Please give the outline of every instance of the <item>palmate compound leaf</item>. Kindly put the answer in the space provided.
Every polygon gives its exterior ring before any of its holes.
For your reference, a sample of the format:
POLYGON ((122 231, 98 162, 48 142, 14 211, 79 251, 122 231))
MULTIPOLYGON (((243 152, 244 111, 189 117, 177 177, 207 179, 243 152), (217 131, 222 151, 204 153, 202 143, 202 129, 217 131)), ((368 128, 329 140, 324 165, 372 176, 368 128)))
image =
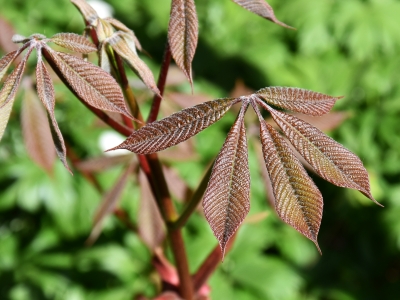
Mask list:
POLYGON ((316 173, 326 180, 338 186, 343 187, 350 188, 358 190, 377 204, 380 205, 371 194, 368 174, 360 159, 354 154, 313 126, 291 115, 285 114, 266 106, 275 121, 302 157, 312 166, 316 173))
POLYGON ((112 76, 100 68, 77 57, 65 53, 57 52, 46 46, 42 50, 46 54, 46 58, 53 69, 59 76, 63 80, 66 85, 70 87, 77 97, 91 106, 103 110, 121 113, 132 119, 133 118, 127 109, 122 92, 118 84, 112 76))
POLYGON ((58 33, 51 38, 50 41, 64 48, 71 50, 75 52, 86 54, 96 51, 97 51, 97 47, 87 39, 83 36, 73 33, 58 33))
POLYGON ((264 0, 231 0, 234 2, 253 13, 254 13, 279 25, 287 28, 294 29, 294 28, 285 24, 277 19, 271 6, 264 0))
POLYGON ((130 35, 123 33, 119 34, 115 34, 105 41, 112 47, 115 52, 123 58, 126 62, 145 84, 149 88, 158 95, 160 95, 159 90, 155 82, 153 75, 151 71, 147 66, 138 56, 135 48, 135 44, 130 35))
POLYGON ((203 200, 203 207, 206 218, 214 234, 218 240, 221 248, 222 254, 224 257, 225 248, 229 240, 243 221, 248 213, 250 208, 250 176, 248 162, 248 155, 246 133, 244 123, 244 115, 249 104, 243 104, 240 112, 234 124, 231 129, 223 146, 215 161, 213 168, 203 200))
POLYGON ((234 98, 222 98, 200 104, 175 113, 170 116, 158 121, 150 123, 138 130, 133 132, 123 143, 116 147, 109 150, 124 149, 143 155, 160 151, 180 143, 190 138, 219 120, 237 100, 234 98))
POLYGON ((267 87, 256 92, 255 94, 265 100, 269 104, 285 109, 309 115, 320 116, 329 112, 337 100, 343 97, 335 97, 311 91, 305 89, 286 87, 267 87))
POLYGON ((169 26, 168 31, 168 40, 172 55, 177 65, 184 73, 192 85, 192 70, 191 66, 197 45, 198 39, 198 20, 194 0, 172 0, 169 26))
POLYGON ((31 86, 31 82, 29 80, 23 83, 26 84, 22 105, 21 118, 23 137, 27 151, 31 158, 48 173, 51 174, 56 155, 53 146, 53 141, 46 111, 41 102, 36 95, 31 86))
POLYGON ((66 153, 66 149, 63 137, 60 130, 54 114, 55 100, 55 93, 51 77, 43 61, 42 60, 40 52, 38 52, 38 60, 36 70, 37 91, 39 97, 46 109, 49 115, 51 122, 51 131, 56 152, 59 158, 67 170, 72 174, 67 162, 66 153))
POLYGON ((271 182, 275 201, 275 209, 282 220, 293 227, 315 243, 319 251, 321 252, 317 242, 317 237, 322 217, 323 202, 322 195, 301 164, 284 140, 274 129, 261 118, 260 121, 260 136, 264 158, 271 182))
POLYGON ((17 89, 21 81, 22 75, 25 68, 27 59, 30 54, 32 50, 29 51, 24 58, 7 78, 4 83, 3 87, 0 91, 0 141, 2 138, 9 119, 11 111, 15 98, 17 89))

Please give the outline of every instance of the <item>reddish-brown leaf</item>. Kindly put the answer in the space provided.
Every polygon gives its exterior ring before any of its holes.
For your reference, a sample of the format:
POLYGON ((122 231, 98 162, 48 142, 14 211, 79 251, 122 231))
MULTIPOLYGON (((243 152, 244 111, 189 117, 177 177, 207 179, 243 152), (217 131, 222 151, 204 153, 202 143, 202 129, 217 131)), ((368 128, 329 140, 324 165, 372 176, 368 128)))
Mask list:
POLYGON ((29 85, 25 90, 25 94, 23 100, 21 116, 22 129, 25 145, 30 156, 35 162, 49 173, 51 173, 56 156, 53 146, 53 141, 46 111, 32 89, 29 85))
POLYGON ((65 53, 57 52, 47 47, 43 51, 49 55, 47 57, 51 66, 60 77, 81 100, 96 108, 109 111, 121 113, 131 118, 133 118, 127 109, 121 89, 118 84, 112 76, 100 68, 92 64, 74 56, 65 53))
POLYGON ((229 240, 243 221, 248 213, 250 208, 250 176, 248 164, 248 152, 247 147, 246 132, 244 124, 244 114, 248 106, 244 104, 234 124, 231 129, 223 146, 215 161, 208 185, 203 200, 203 207, 206 218, 214 234, 219 242, 223 257, 225 252, 225 248, 229 240))
POLYGON ((25 68, 27 59, 30 53, 29 51, 24 58, 7 78, 0 92, 0 140, 2 139, 5 129, 9 119, 13 103, 14 103, 16 92, 21 80, 23 72, 25 68))
POLYGON ((77 34, 71 33, 58 33, 51 38, 50 41, 64 48, 71 50, 75 52, 87 54, 92 52, 97 51, 97 47, 87 39, 83 36, 77 34))
POLYGON ((139 234, 143 241, 148 246, 151 251, 153 251, 162 244, 165 238, 166 234, 164 223, 162 217, 158 208, 152 192, 145 174, 142 171, 139 176, 139 181, 141 189, 141 196, 140 200, 138 218, 138 228, 139 234))
POLYGON ((20 53, 20 50, 16 50, 16 51, 11 52, 6 55, 0 59, 0 83, 1 81, 6 73, 7 73, 8 69, 11 65, 12 63, 20 53))
POLYGON ((172 55, 179 68, 183 71, 192 84, 192 71, 191 66, 197 45, 198 37, 198 22, 194 0, 172 0, 170 19, 168 31, 168 39, 172 55))
POLYGON ((338 99, 343 97, 335 97, 299 88, 277 87, 267 87, 256 92, 256 95, 264 99, 269 104, 285 109, 309 115, 318 116, 328 113, 338 99))
POLYGON ((111 38, 107 39, 107 43, 112 47, 114 51, 124 59, 132 69, 140 78, 146 85, 149 88, 158 95, 160 94, 159 90, 154 79, 153 75, 151 71, 147 66, 138 56, 135 49, 135 45, 133 41, 128 34, 114 34, 111 38))
POLYGON ((281 219, 314 242, 320 251, 317 241, 317 237, 322 217, 323 202, 322 195, 301 164, 284 140, 271 126, 267 124, 261 118, 260 123, 260 136, 262 144, 262 148, 266 165, 272 185, 275 199, 275 208, 281 219))
POLYGON ((138 130, 133 132, 123 143, 116 147, 109 150, 124 149, 140 154, 148 154, 160 151, 180 143, 188 139, 211 125, 220 119, 229 109, 234 103, 236 99, 232 98, 222 98, 191 107, 175 113, 168 117, 158 121, 150 123, 138 130))
POLYGON ((56 152, 59 158, 67 170, 72 173, 68 165, 66 155, 66 149, 63 137, 60 130, 57 122, 55 118, 54 110, 55 104, 55 93, 51 77, 46 67, 41 58, 40 54, 38 54, 38 60, 36 70, 37 91, 40 99, 46 108, 50 118, 52 127, 51 126, 51 131, 56 152))
POLYGON ((95 23, 98 18, 98 16, 95 10, 84 0, 71 0, 71 4, 72 3, 76 6, 83 16, 89 25, 95 25, 95 23))
POLYGON ((279 25, 287 28, 294 29, 294 28, 287 25, 277 19, 272 8, 268 3, 263 0, 231 0, 234 2, 253 13, 254 13, 279 25))
POLYGON ((296 149, 322 178, 338 186, 356 189, 378 204, 371 194, 368 174, 360 159, 354 154, 316 128, 294 116, 285 114, 269 108, 271 115, 296 149))
POLYGON ((101 232, 102 228, 102 224, 105 217, 114 211, 121 197, 123 191, 125 187, 129 176, 133 169, 134 164, 130 164, 124 171, 120 177, 115 183, 108 193, 106 193, 102 200, 102 201, 97 210, 94 217, 93 222, 93 227, 89 237, 86 243, 90 245, 94 243, 97 239, 101 232))

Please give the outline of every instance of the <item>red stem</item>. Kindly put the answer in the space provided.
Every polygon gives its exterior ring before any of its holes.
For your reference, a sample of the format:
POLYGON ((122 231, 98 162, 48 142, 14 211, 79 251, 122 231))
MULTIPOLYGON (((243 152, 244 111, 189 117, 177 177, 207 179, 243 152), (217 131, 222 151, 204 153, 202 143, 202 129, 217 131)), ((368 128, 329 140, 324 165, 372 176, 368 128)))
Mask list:
POLYGON ((167 75, 168 73, 169 67, 171 60, 171 53, 168 41, 167 40, 165 48, 163 60, 158 80, 157 86, 160 92, 160 95, 156 95, 154 96, 152 105, 147 122, 148 123, 154 122, 157 118, 159 111, 162 98, 162 96, 164 93, 167 75))
MULTIPOLYGON (((222 253, 221 249, 219 245, 217 245, 199 268, 192 278, 194 291, 196 292, 206 283, 208 279, 214 272, 222 260, 222 253)), ((229 241, 225 251, 226 254, 232 247, 236 237, 236 233, 229 241)))

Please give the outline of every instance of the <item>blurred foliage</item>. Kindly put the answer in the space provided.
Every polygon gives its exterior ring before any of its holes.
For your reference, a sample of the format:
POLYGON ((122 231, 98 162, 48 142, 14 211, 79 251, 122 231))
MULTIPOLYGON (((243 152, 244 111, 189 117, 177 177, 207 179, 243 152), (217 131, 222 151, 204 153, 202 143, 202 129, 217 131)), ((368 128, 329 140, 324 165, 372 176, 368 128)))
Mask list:
MULTIPOLYGON (((293 31, 276 26, 244 10, 230 1, 197 0, 200 25, 200 40, 193 67, 196 91, 207 94, 214 98, 227 96, 234 87, 237 79, 242 79, 252 90, 274 85, 300 87, 334 95, 346 95, 334 109, 350 112, 352 116, 331 133, 333 137, 361 157, 371 176, 372 193, 386 208, 380 208, 355 191, 340 189, 313 176, 324 195, 325 206, 319 241, 324 256, 319 256, 313 244, 278 219, 266 201, 265 185, 259 173, 259 163, 251 146, 249 155, 252 183, 250 214, 271 210, 268 218, 256 224, 246 224, 241 228, 233 249, 210 280, 213 299, 345 300, 360 299, 396 299, 400 293, 400 133, 397 125, 400 115, 400 87, 397 74, 400 67, 400 36, 398 32, 400 1, 394 0, 270 0, 278 19, 298 29, 293 31)), ((57 161, 52 178, 32 162, 23 146, 19 118, 20 103, 17 99, 10 122, 0 146, 0 298, 17 300, 34 299, 132 299, 132 295, 155 295, 157 278, 150 262, 151 254, 137 236, 129 232, 113 217, 108 217, 103 234, 93 247, 85 248, 84 242, 90 232, 92 216, 102 197, 77 171, 72 178, 57 161)), ((66 0, 53 1, 37 0, 0 0, 0 15, 11 23, 19 34, 29 35, 35 32, 50 36, 58 32, 83 32, 83 21, 77 10, 66 0)), ((132 28, 151 57, 146 60, 157 74, 166 38, 170 1, 160 1, 110 0, 116 17, 132 28)), ((63 86, 57 86, 58 103, 56 116, 67 143, 83 158, 100 155, 98 140, 103 130, 96 125, 95 119, 63 86)), ((224 135, 234 118, 233 113, 197 137, 196 148, 200 159, 187 162, 169 162, 193 189, 222 144, 224 135)), ((198 213, 191 218, 184 233, 193 272, 217 243, 203 217, 198 213)), ((136 181, 132 180, 125 192, 121 205, 136 223, 139 193, 136 181)), ((107 190, 122 171, 120 166, 100 174, 99 181, 107 190)), ((176 87, 179 91, 190 92, 190 84, 184 83, 176 87)))

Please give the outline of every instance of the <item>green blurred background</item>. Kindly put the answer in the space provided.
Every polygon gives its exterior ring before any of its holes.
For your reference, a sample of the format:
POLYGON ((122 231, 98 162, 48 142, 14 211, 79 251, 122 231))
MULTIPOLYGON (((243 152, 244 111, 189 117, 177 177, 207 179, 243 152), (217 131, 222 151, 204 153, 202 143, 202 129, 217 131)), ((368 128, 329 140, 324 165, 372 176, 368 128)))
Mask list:
MULTIPOLYGON (((400 38, 399 29, 400 1, 392 0, 270 0, 278 19, 298 29, 294 31, 280 27, 251 14, 228 0, 196 0, 200 29, 199 43, 193 65, 195 91, 216 98, 230 95, 238 79, 254 90, 268 86, 294 86, 346 97, 336 103, 334 110, 347 112, 350 116, 329 134, 360 157, 369 171, 373 196, 386 207, 382 209, 357 192, 336 187, 312 175, 323 194, 325 203, 319 241, 323 256, 319 255, 312 243, 276 217, 268 203, 264 184, 252 141, 249 155, 252 181, 251 200, 251 215, 266 211, 272 212, 262 221, 242 226, 234 247, 210 281, 212 299, 314 300, 395 299, 400 298, 400 135, 398 123, 400 115, 400 38)), ((84 243, 91 229, 92 216, 102 197, 77 171, 73 177, 57 161, 52 178, 30 159, 23 145, 19 115, 22 93, 20 92, 4 137, 0 145, 0 298, 17 300, 34 299, 132 299, 132 295, 154 296, 155 290, 155 273, 150 264, 151 254, 138 237, 128 231, 114 218, 108 218, 103 233, 93 247, 85 247, 84 243)), ((58 32, 83 32, 82 19, 75 7, 66 0, 0 0, 0 15, 11 23, 19 34, 41 33, 50 36, 58 32)), ((165 42, 171 1, 151 0, 108 1, 114 9, 114 16, 133 29, 151 58, 145 58, 157 77, 165 42)), ((94 125, 95 119, 64 87, 56 85, 59 100, 55 113, 65 138, 79 155, 86 158, 101 155, 98 140, 104 129, 94 125)), ((189 162, 168 162, 193 189, 196 185, 206 166, 218 152, 235 114, 231 114, 196 138, 196 150, 200 158, 189 162)), ((184 231, 192 272, 217 243, 204 218, 196 213, 184 231)), ((125 191, 121 204, 133 220, 137 220, 139 193, 136 181, 132 179, 125 191)), ((101 183, 107 190, 123 168, 118 166, 98 176, 101 183)), ((190 93, 189 83, 183 83, 174 89, 190 93)))

